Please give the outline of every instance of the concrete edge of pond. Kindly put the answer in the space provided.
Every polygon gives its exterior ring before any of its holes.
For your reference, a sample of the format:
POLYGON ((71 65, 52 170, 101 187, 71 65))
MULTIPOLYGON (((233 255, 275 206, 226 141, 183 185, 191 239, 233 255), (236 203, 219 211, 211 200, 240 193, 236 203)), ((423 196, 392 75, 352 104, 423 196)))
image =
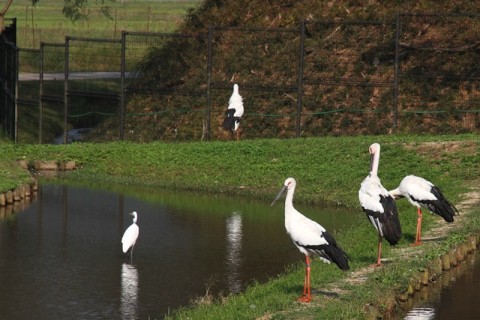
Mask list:
POLYGON ((418 292, 424 287, 426 287, 432 284, 442 276, 445 272, 449 271, 458 266, 470 255, 474 254, 480 245, 480 232, 467 237, 465 241, 456 245, 454 248, 438 257, 431 260, 426 268, 419 270, 415 276, 411 280, 406 291, 395 296, 400 308, 404 306, 408 305, 409 299, 413 299, 418 292))
MULTIPOLYGON (((46 175, 55 174, 56 172, 76 170, 77 166, 75 161, 35 161, 31 163, 25 160, 19 160, 18 162, 21 167, 32 172, 39 172, 46 175)), ((36 192, 38 187, 36 179, 32 178, 32 181, 28 184, 22 185, 14 189, 3 192, 0 193, 0 207, 7 207, 21 202, 26 199, 30 199, 34 192, 36 192)))
POLYGON ((432 285, 446 273, 459 266, 465 260, 479 249, 480 243, 480 232, 470 235, 463 241, 450 250, 437 257, 430 260, 425 268, 418 270, 412 277, 407 288, 404 292, 396 294, 392 299, 386 299, 391 302, 381 307, 370 304, 365 306, 366 319, 396 319, 394 315, 398 315, 399 310, 405 311, 410 304, 411 300, 415 299, 416 295, 420 293, 420 290, 432 285))
POLYGON ((25 160, 19 160, 18 162, 21 167, 25 169, 39 171, 66 171, 75 170, 77 166, 75 161, 34 161, 32 164, 25 160))
MULTIPOLYGON (((23 203, 29 203, 31 198, 34 196, 38 189, 37 181, 33 178, 31 183, 19 186, 15 189, 0 193, 0 209, 11 207, 15 207, 13 206, 23 203)), ((15 209, 12 211, 19 211, 22 209, 16 210, 15 209)))

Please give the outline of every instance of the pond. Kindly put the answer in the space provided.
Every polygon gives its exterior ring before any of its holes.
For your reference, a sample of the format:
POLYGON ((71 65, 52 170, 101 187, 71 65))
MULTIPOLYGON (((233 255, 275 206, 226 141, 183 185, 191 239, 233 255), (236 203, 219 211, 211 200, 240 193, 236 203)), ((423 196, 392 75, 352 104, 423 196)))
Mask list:
MULTIPOLYGON (((303 262, 304 258, 291 242, 284 229, 283 203, 270 207, 270 201, 257 201, 239 198, 161 191, 141 191, 142 196, 91 188, 77 187, 46 183, 41 185, 35 199, 23 210, 15 214, 0 215, 0 319, 148 319, 161 318, 174 308, 189 305, 192 300, 208 293, 212 295, 238 293, 254 281, 263 282, 284 272, 287 266, 303 262), (128 212, 137 211, 140 234, 134 251, 132 265, 129 257, 123 254, 120 241, 124 231, 133 221, 128 212)), ((336 208, 317 208, 297 206, 304 214, 319 222, 332 232, 348 227, 357 221, 358 213, 336 208)))
POLYGON ((478 298, 478 293, 480 290, 480 254, 475 253, 470 255, 456 267, 446 272, 433 284, 423 288, 420 291, 410 303, 411 310, 402 318, 405 320, 448 320, 452 319, 459 320, 468 320, 479 319, 480 311, 480 306, 478 298))

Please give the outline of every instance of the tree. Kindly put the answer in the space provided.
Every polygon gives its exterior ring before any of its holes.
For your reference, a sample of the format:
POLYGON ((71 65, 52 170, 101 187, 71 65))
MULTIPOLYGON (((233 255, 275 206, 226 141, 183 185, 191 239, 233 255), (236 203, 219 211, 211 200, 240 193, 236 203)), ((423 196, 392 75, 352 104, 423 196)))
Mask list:
MULTIPOLYGON (((64 16, 68 18, 74 22, 80 20, 86 20, 89 14, 88 0, 64 0, 64 6, 62 12, 64 16)), ((111 15, 110 11, 111 7, 107 5, 107 3, 116 1, 114 0, 95 0, 95 4, 96 3, 100 4, 100 9, 103 15, 111 19, 111 15)), ((4 29, 4 17, 10 6, 14 0, 7 0, 6 4, 3 7, 0 12, 0 34, 4 29)), ((32 0, 33 6, 41 0, 32 0)))
MULTIPOLYGON (((64 6, 62 11, 65 17, 69 18, 71 21, 86 20, 88 16, 89 12, 88 4, 88 0, 64 0, 64 6)), ((100 4, 100 9, 103 15, 111 19, 111 15, 110 11, 111 7, 106 4, 109 2, 113 2, 116 0, 95 0, 95 3, 100 4)), ((40 0, 32 0, 33 4, 40 0)))
POLYGON ((4 29, 4 17, 10 6, 13 2, 13 0, 7 0, 7 1, 3 8, 1 9, 0 14, 0 33, 2 33, 4 29))

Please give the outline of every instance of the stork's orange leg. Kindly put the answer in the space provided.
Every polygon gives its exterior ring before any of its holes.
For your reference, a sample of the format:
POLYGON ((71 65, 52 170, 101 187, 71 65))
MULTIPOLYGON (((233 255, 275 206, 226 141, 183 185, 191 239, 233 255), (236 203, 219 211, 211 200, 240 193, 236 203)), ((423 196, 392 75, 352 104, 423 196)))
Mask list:
POLYGON ((411 245, 415 246, 420 245, 422 244, 421 237, 421 233, 422 217, 422 213, 421 208, 418 208, 417 211, 417 225, 416 234, 416 238, 415 242, 411 245))
POLYGON ((372 266, 374 267, 378 267, 382 266, 381 262, 382 244, 382 237, 379 232, 378 237, 378 246, 377 251, 378 255, 377 259, 377 263, 372 266))
POLYGON ((304 283, 304 288, 303 295, 297 299, 300 302, 309 302, 311 301, 311 297, 310 278, 310 271, 311 269, 309 256, 306 255, 306 267, 304 283))

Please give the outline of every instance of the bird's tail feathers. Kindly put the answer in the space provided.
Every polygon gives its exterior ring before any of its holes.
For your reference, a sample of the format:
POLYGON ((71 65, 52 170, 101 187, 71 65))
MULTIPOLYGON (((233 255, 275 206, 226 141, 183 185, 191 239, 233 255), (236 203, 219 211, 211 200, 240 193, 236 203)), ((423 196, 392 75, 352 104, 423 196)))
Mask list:
POLYGON ((381 223, 383 238, 385 238, 390 245, 395 245, 399 242, 402 237, 402 232, 400 223, 398 215, 396 212, 392 212, 392 213, 385 216, 386 219, 381 223))
POLYGON ((222 125, 225 130, 228 130, 233 131, 235 124, 235 119, 234 115, 235 111, 234 109, 228 109, 225 113, 225 117, 222 125))
POLYGON ((402 236, 401 226, 399 221, 398 216, 392 216, 389 222, 384 224, 383 225, 383 235, 384 237, 390 245, 396 245, 400 240, 402 236))
POLYGON ((454 216, 458 214, 458 210, 452 205, 447 201, 436 200, 435 203, 427 203, 427 208, 434 213, 442 217, 445 221, 450 223, 455 221, 454 220, 454 216))
POLYGON ((348 262, 348 256, 340 247, 336 246, 329 245, 325 250, 325 253, 329 256, 329 260, 333 262, 337 265, 339 269, 346 271, 350 269, 348 262))
POLYGON ((459 214, 458 210, 453 204, 449 202, 447 198, 446 198, 438 187, 433 187, 432 190, 433 193, 438 200, 432 201, 431 203, 427 203, 429 210, 441 216, 445 221, 450 222, 454 222, 454 216, 459 214))
POLYGON ((385 209, 385 211, 379 218, 381 225, 379 226, 382 230, 383 237, 388 241, 390 245, 394 245, 398 243, 402 237, 402 233, 400 221, 398 216, 398 212, 396 207, 395 200, 390 196, 386 197, 380 196, 380 201, 385 209))
MULTIPOLYGON (((333 262, 343 271, 349 270, 348 260, 348 256, 337 244, 334 238, 329 232, 325 231, 323 234, 323 236, 328 243, 328 244, 324 250, 324 252, 327 257, 323 257, 333 262)), ((319 253, 321 257, 322 255, 319 253)))

